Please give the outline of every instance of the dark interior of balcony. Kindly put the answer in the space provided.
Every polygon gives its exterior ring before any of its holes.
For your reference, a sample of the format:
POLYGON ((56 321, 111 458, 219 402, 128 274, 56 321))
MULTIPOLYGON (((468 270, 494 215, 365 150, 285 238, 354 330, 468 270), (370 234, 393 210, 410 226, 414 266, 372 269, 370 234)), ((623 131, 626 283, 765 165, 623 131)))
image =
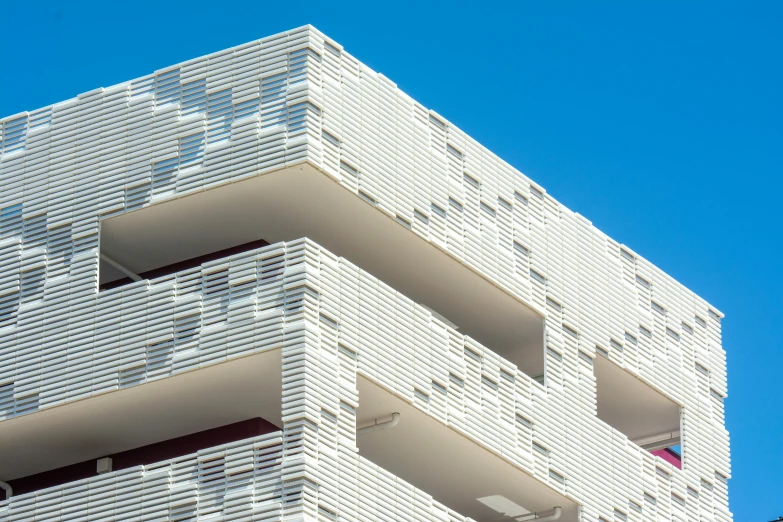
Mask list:
MULTIPOLYGON (((100 275, 101 279, 100 290, 107 290, 129 284, 136 280, 133 276, 146 280, 158 278, 200 266, 201 264, 259 248, 270 244, 262 239, 245 243, 214 250, 217 246, 207 242, 195 245, 193 250, 180 249, 178 258, 182 256, 182 260, 160 266, 150 267, 141 260, 134 264, 132 269, 115 261, 106 251, 102 249, 102 257, 100 267, 100 275), (132 276, 126 275, 129 271, 132 276)), ((109 245, 108 250, 112 249, 109 245)))

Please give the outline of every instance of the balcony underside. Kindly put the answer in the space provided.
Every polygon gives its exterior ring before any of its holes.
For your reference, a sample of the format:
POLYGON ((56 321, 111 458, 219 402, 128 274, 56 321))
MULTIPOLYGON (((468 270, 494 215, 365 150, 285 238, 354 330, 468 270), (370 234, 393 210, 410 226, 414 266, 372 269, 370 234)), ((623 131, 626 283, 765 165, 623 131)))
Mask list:
POLYGON ((0 478, 7 481, 61 467, 253 418, 261 417, 277 426, 281 426, 282 368, 280 350, 276 349, 226 362, 195 371, 104 394, 3 421, 0 431, 0 478))

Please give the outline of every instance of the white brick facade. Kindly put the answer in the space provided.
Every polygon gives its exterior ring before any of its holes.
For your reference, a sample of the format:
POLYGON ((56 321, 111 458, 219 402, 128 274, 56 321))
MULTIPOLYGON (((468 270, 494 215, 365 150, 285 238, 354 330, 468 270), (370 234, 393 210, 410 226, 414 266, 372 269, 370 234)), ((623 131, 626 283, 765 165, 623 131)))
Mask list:
POLYGON ((580 520, 730 520, 726 482, 730 476, 728 443, 723 414, 726 371, 718 311, 625 246, 619 245, 438 115, 425 109, 313 28, 305 27, 162 70, 145 78, 88 93, 44 109, 3 119, 0 152, 0 424, 13 418, 264 350, 283 349, 283 432, 208 451, 248 457, 239 473, 226 472, 224 501, 215 510, 197 471, 199 455, 0 501, 0 520, 145 519, 205 516, 217 509, 225 520, 271 520, 283 517, 332 520, 458 520, 462 517, 356 454, 357 375, 372 380, 580 505, 580 520), (174 275, 98 293, 100 220, 303 163, 311 164, 420 237, 459 260, 546 317, 546 387, 497 355, 434 318, 431 313, 345 260, 305 239, 279 243, 174 275), (648 453, 596 417, 596 385, 591 362, 597 349, 682 406, 684 465, 681 471, 648 453), (205 326, 185 342, 177 336, 178 320, 197 314, 205 326), (259 464, 261 449, 272 438, 281 444, 274 473, 259 464), (122 512, 116 504, 127 489, 142 505, 122 512), (267 495, 269 484, 292 492, 290 500, 267 495), (159 490, 136 485, 146 477, 169 484, 159 490), (235 497, 229 485, 235 476, 246 481, 235 497), (459 391, 448 387, 450 374, 463 382, 459 391), (215 273, 222 273, 218 289, 208 286, 215 273), (58 495, 68 489, 70 506, 58 495), (483 376, 497 386, 482 387, 483 376))

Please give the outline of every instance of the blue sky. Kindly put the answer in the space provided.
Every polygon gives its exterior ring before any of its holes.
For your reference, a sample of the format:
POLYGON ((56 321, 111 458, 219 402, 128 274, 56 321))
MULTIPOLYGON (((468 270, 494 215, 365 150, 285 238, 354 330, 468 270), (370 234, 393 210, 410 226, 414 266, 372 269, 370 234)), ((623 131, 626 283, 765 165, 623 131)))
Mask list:
POLYGON ((783 299, 783 230, 780 206, 783 179, 783 3, 777 2, 556 2, 475 3, 445 2, 388 2, 375 6, 330 2, 169 2, 13 2, 3 6, 0 18, 0 117, 35 108, 150 73, 159 68, 311 22, 358 58, 396 82, 408 94, 438 112, 546 188, 556 198, 658 266, 724 312, 724 342, 729 364, 728 424, 732 439, 731 507, 737 521, 770 520, 783 513, 783 353, 780 330, 783 299))

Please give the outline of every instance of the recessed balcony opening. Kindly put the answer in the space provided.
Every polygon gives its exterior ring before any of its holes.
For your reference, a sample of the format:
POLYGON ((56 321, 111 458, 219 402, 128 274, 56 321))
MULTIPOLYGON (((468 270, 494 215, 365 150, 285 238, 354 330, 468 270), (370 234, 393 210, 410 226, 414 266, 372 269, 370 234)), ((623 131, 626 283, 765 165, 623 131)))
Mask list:
POLYGON ((624 434, 633 442, 681 469, 681 459, 679 449, 681 438, 681 414, 679 405, 620 366, 600 354, 594 361, 594 368, 597 386, 597 414, 600 419, 624 434))
POLYGON ((308 165, 299 165, 247 180, 161 203, 102 221, 100 283, 105 288, 132 281, 118 266, 142 279, 189 263, 196 259, 233 248, 238 249, 262 239, 270 243, 307 237, 356 265, 416 302, 424 305, 457 329, 515 364, 531 377, 544 374, 544 321, 536 312, 442 250, 423 239, 395 219, 339 185, 331 178, 308 165))
POLYGON ((366 378, 358 377, 359 407, 357 413, 357 445, 361 456, 423 491, 449 508, 480 522, 496 522, 533 519, 533 512, 543 516, 552 514, 555 507, 561 507, 560 521, 569 522, 578 520, 578 505, 558 492, 522 471, 441 422, 433 418, 366 378))
POLYGON ((218 235, 215 242, 207 241, 190 245, 183 245, 174 251, 149 246, 150 250, 160 254, 155 255, 144 249, 135 252, 136 255, 123 254, 122 263, 116 261, 113 252, 112 239, 124 237, 120 232, 115 234, 105 234, 102 238, 100 265, 100 290, 107 290, 145 279, 153 279, 200 266, 204 263, 243 252, 267 246, 269 243, 262 239, 242 243, 238 243, 227 234, 218 235), (231 245, 223 248, 223 244, 231 245))
POLYGON ((282 397, 282 366, 280 350, 273 350, 136 386, 3 421, 0 433, 0 479, 9 483, 14 491, 14 496, 94 476, 100 473, 163 461, 203 449, 280 430, 282 397))

